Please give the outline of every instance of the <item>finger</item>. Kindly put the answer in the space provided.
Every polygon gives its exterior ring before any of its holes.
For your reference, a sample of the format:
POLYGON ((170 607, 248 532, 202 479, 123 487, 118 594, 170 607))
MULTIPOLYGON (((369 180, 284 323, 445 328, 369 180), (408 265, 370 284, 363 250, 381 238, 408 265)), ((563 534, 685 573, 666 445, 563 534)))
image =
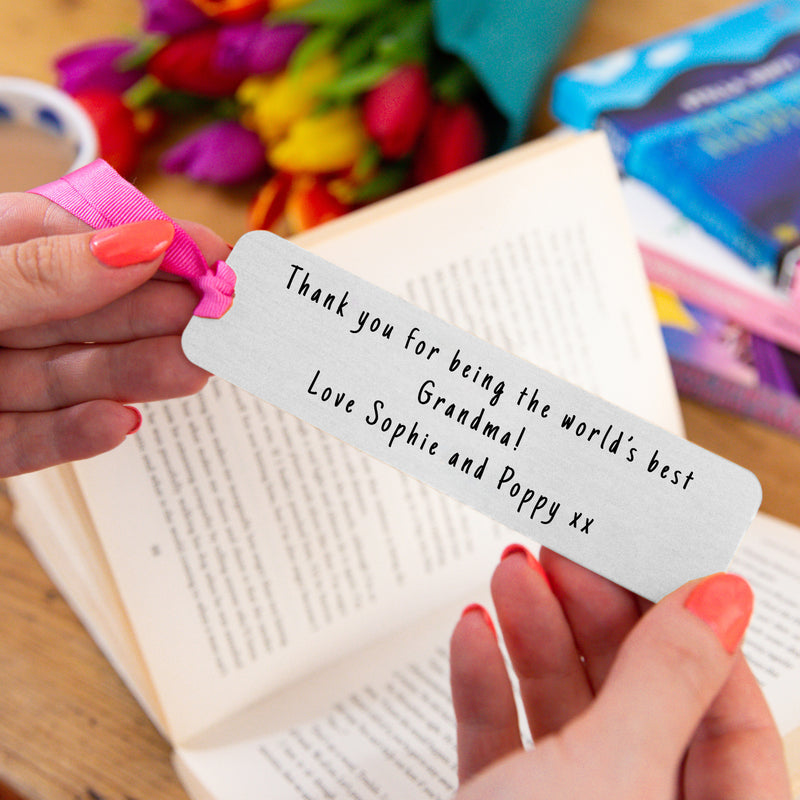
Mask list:
POLYGON ((520 545, 513 545, 505 550, 491 581, 492 595, 503 636, 517 678, 531 733, 536 740, 556 731, 585 709, 593 698, 569 625, 541 567, 532 554, 520 545))
POLYGON ((42 196, 29 193, 0 193, 0 246, 36 238, 60 234, 80 233, 90 229, 89 225, 81 221, 61 207, 42 196))
POLYGON ((519 726, 513 692, 506 668, 489 615, 482 607, 476 605, 466 608, 454 630, 450 646, 451 684, 456 722, 459 782, 464 782, 499 758, 521 747, 519 726))
POLYGON ((142 284, 156 271, 174 235, 173 223, 160 220, 148 220, 99 231, 42 237, 6 245, 0 249, 0 329, 4 330, 80 316, 100 308, 142 284))
POLYGON ((32 351, 0 350, 0 411, 12 412, 16 411, 33 412, 62 408, 100 398, 125 402, 146 402, 193 394, 206 384, 208 373, 189 362, 181 350, 179 336, 167 336, 111 345, 65 346, 32 351))
POLYGON ((209 264, 213 264, 220 260, 225 260, 230 253, 231 247, 218 235, 210 229, 202 224, 191 221, 183 220, 179 220, 179 224, 192 239, 203 254, 209 264))
MULTIPOLYGON (((77 218, 60 206, 42 196, 25 192, 0 194, 0 246, 35 238, 63 234, 78 233, 90 230, 90 226, 77 218)), ((195 242, 209 263, 225 259, 231 248, 219 236, 206 226, 189 220, 179 220, 179 224, 195 242)))
POLYGON ((621 648, 599 695, 589 711, 570 728, 567 734, 571 740, 593 748, 597 757, 619 771, 615 779, 628 788, 628 796, 643 796, 647 786, 674 779, 693 733, 730 674, 735 661, 735 653, 752 612, 753 594, 744 580, 734 575, 718 574, 681 588, 650 609, 630 634, 621 648))
POLYGON ((684 788, 686 800, 788 800, 791 793, 781 739, 764 696, 741 653, 737 658, 730 676, 702 721, 691 743, 684 767, 684 788))
POLYGON ((156 280, 150 281, 99 310, 77 318, 44 324, 0 333, 0 347, 23 349, 45 348, 67 343, 75 344, 89 342, 121 342, 176 334, 182 332, 188 322, 197 303, 197 295, 186 283, 156 280))
POLYGON ((137 410, 111 401, 99 400, 52 412, 0 414, 0 479, 45 468, 57 464, 91 457, 114 448, 139 427, 141 416, 137 410))
POLYGON ((636 596, 610 581, 547 549, 542 547, 540 558, 565 614, 579 651, 583 657, 585 669, 594 693, 598 691, 608 673, 622 643, 641 616, 636 596))

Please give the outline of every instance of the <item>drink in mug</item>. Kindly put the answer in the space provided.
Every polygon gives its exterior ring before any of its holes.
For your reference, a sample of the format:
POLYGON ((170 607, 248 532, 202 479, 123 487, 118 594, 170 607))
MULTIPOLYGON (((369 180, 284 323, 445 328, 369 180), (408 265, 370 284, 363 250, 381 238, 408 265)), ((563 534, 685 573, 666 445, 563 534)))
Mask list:
POLYGON ((97 154, 97 137, 92 123, 83 110, 65 93, 52 86, 24 78, 0 76, 0 192, 23 191, 51 181, 93 160, 97 154))

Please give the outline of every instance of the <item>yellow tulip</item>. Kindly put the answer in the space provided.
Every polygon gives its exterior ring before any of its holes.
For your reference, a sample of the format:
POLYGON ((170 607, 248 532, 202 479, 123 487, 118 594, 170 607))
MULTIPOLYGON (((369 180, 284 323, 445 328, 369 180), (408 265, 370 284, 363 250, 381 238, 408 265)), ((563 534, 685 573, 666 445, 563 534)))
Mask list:
POLYGON ((268 150, 268 161, 276 169, 291 172, 306 172, 323 173, 348 169, 364 154, 369 142, 357 108, 345 107, 322 114, 306 117, 295 122, 289 130, 287 136, 268 150))
POLYGON ((275 76, 256 76, 246 79, 237 90, 237 98, 244 107, 243 122, 256 131, 267 144, 275 144, 285 136, 293 124, 312 113, 317 105, 319 90, 337 76, 339 69, 338 62, 334 57, 327 55, 317 59, 299 71, 287 70, 275 76))

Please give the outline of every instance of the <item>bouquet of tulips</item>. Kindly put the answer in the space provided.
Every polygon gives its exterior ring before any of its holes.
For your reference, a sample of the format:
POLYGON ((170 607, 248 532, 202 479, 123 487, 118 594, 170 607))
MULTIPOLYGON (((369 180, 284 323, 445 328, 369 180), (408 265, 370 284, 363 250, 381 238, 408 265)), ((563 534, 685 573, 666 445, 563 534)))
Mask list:
POLYGON ((498 149, 504 143, 504 122, 465 62, 436 45, 431 0, 143 0, 143 29, 136 37, 93 42, 60 56, 55 63, 59 85, 81 103, 96 123, 103 157, 125 176, 134 175, 143 148, 173 125, 192 131, 161 155, 160 168, 217 184, 253 183, 254 193, 248 225, 288 234, 303 230, 395 191, 449 173, 498 149))

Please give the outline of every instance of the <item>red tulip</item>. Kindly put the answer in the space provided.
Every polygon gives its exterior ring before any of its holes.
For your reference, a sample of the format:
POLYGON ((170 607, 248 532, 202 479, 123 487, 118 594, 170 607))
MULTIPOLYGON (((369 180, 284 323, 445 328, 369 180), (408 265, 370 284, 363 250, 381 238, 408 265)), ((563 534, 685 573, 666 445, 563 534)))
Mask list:
POLYGON ((479 115, 467 102, 456 105, 437 103, 433 108, 420 139, 414 158, 413 175, 416 183, 421 183, 449 173, 476 161, 484 156, 486 148, 486 136, 479 115))
POLYGON ((94 123, 98 135, 100 154, 112 167, 124 177, 130 177, 138 164, 141 149, 142 137, 137 127, 134 113, 122 100, 118 94, 104 89, 93 89, 76 93, 73 98, 82 106, 94 123))
POLYGON ((153 55, 147 64, 147 71, 168 88, 208 97, 224 97, 234 94, 239 85, 247 75, 246 70, 239 66, 221 65, 218 60, 220 28, 215 27, 197 30, 175 37, 153 55))
POLYGON ((431 95, 424 66, 409 63, 396 69, 366 94, 363 103, 363 118, 368 133, 386 158, 395 159, 404 157, 411 151, 420 134, 431 105, 431 95))

